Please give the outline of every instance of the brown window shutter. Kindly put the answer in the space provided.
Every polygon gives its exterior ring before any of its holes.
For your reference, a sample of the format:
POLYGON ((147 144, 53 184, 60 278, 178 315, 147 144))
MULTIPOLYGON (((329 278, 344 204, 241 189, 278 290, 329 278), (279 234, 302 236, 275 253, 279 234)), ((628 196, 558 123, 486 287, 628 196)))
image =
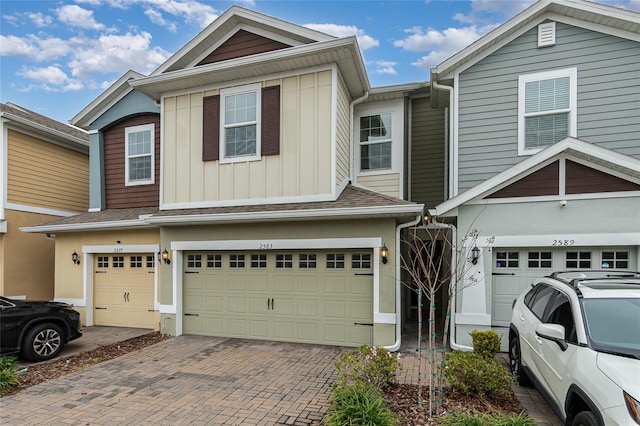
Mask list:
POLYGON ((261 155, 265 156, 272 155, 278 155, 280 146, 280 86, 270 86, 262 89, 262 113, 261 146, 261 155))
POLYGON ((214 161, 219 160, 219 137, 220 115, 220 95, 203 97, 203 161, 214 161))

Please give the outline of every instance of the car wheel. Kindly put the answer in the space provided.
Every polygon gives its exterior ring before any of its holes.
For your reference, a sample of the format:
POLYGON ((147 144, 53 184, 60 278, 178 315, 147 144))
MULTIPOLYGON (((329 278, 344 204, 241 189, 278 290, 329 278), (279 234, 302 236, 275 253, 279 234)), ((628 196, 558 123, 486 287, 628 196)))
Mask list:
POLYGON ((513 337, 509 343, 509 364, 511 373, 516 377, 518 384, 523 386, 528 385, 531 383, 525 372, 522 370, 521 357, 520 346, 518 337, 513 337))
POLYGON ((572 422, 572 426, 599 426, 600 424, 597 418, 592 411, 582 411, 577 414, 572 422))
POLYGON ((36 325, 27 331, 22 350, 22 355, 26 360, 33 361, 42 361, 54 358, 61 350, 64 344, 64 334, 61 328, 57 325, 49 323, 36 325))

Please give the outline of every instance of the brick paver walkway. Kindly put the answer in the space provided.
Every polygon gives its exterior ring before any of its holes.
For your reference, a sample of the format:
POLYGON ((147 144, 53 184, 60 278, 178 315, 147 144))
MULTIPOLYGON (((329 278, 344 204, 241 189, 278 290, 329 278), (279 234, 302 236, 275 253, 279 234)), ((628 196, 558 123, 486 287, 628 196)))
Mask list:
POLYGON ((338 347, 191 336, 180 336, 153 346, 92 367, 24 390, 16 394, 0 399, 0 425, 271 425, 302 425, 319 424, 329 405, 329 386, 336 378, 334 371, 335 361, 348 349, 338 347))

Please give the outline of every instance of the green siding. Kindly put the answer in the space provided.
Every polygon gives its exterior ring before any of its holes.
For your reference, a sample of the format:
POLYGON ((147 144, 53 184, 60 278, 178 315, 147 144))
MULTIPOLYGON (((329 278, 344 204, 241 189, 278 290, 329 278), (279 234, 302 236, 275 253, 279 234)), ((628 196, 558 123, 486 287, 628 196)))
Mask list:
POLYGON ((426 208, 434 207, 445 200, 445 109, 431 109, 429 97, 412 99, 411 124, 411 201, 425 204, 426 208))

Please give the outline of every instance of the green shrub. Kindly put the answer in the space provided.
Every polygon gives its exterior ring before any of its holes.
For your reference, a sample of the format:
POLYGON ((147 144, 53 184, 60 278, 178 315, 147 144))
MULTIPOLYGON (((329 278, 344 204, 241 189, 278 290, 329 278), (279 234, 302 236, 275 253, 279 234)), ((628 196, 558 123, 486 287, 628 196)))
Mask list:
POLYGON ((472 352, 455 351, 450 353, 445 354, 445 363, 443 369, 444 374, 450 386, 461 391, 465 394, 478 394, 481 398, 485 395, 491 395, 500 398, 508 398, 511 394, 511 384, 515 383, 514 376, 509 372, 507 368, 501 365, 497 359, 493 358, 484 358, 476 353, 472 352))
POLYGON ((364 384, 372 387, 377 390, 383 389, 391 384, 396 382, 397 378, 397 372, 400 368, 399 355, 393 354, 383 348, 377 348, 364 345, 353 351, 345 353, 340 360, 336 362, 336 371, 342 383, 347 384, 364 384))
POLYGON ((475 330, 469 333, 471 335, 474 351, 483 357, 488 358, 493 358, 496 353, 500 351, 501 340, 499 335, 494 330, 475 330))
POLYGON ((535 426, 535 422, 528 415, 520 413, 522 414, 506 414, 492 415, 486 414, 474 415, 474 416, 466 414, 453 414, 441 417, 438 422, 444 426, 485 426, 489 425, 498 426, 535 426))
POLYGON ((19 384, 20 382, 19 374, 17 370, 17 358, 10 356, 4 356, 0 358, 0 392, 3 392, 19 384))
POLYGON ((332 387, 332 403, 324 422, 327 426, 348 426, 352 425, 373 426, 393 426, 398 424, 395 415, 386 405, 384 399, 378 391, 362 383, 354 385, 347 385, 343 383, 339 383, 332 387))

